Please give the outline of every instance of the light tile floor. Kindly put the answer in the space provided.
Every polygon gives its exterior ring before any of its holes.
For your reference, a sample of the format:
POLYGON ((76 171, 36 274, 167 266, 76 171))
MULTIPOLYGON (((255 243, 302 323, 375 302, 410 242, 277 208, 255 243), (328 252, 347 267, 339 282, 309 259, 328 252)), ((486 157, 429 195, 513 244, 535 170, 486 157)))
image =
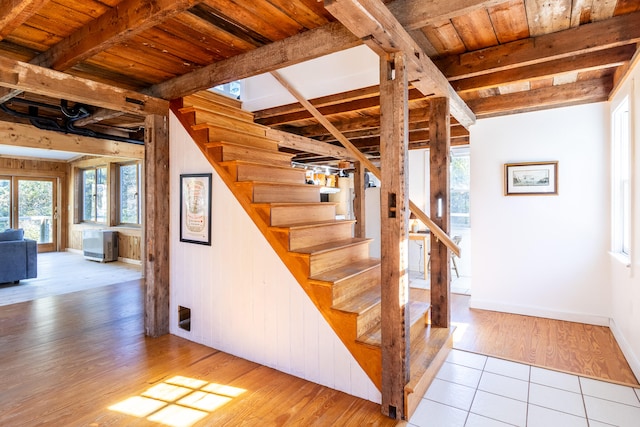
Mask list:
POLYGON ((569 427, 640 426, 640 389, 615 384, 453 349, 407 425, 413 427, 499 427, 506 426, 541 427, 569 427))

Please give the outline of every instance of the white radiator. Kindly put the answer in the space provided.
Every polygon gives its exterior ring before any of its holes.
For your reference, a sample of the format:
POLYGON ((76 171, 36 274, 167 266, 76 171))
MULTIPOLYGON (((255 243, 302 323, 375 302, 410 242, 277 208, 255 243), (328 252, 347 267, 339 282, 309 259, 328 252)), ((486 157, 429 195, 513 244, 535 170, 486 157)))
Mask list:
POLYGON ((85 259, 102 262, 118 261, 118 237, 116 231, 106 230, 83 230, 83 252, 85 259))

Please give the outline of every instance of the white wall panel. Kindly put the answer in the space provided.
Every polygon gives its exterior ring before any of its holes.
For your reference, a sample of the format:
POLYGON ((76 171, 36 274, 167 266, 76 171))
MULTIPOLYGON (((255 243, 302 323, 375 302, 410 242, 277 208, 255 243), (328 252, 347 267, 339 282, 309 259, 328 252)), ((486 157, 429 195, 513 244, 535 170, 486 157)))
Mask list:
POLYGON ((321 315, 222 181, 216 174, 173 114, 170 119, 171 233, 170 270, 171 292, 171 333, 317 383, 343 391, 379 403, 381 395, 321 315), (212 246, 190 244, 179 241, 179 175, 185 173, 209 173, 213 173, 212 204, 212 246), (182 330, 178 326, 177 305, 192 308, 191 332, 182 330))
POLYGON ((607 325, 611 314, 611 289, 608 276, 609 217, 608 136, 606 121, 607 106, 601 103, 479 120, 471 129, 471 178, 472 266, 473 288, 471 303, 472 307, 607 325), (559 196, 504 196, 504 163, 559 160, 558 176, 559 196))

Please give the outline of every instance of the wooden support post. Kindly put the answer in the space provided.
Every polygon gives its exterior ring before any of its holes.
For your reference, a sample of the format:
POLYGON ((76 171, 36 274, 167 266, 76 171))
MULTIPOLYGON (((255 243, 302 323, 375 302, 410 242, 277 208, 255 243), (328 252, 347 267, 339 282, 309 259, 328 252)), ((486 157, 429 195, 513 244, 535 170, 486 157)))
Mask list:
POLYGON ((408 168, 408 86, 405 56, 401 53, 380 56, 380 83, 381 119, 380 135, 381 171, 381 293, 382 387, 382 413, 392 418, 399 419, 404 418, 404 387, 410 380, 409 363, 409 350, 408 267, 408 224, 409 208, 407 172, 408 168))
MULTIPOLYGON (((430 194, 431 218, 445 233, 449 233, 450 226, 449 207, 450 193, 449 189, 450 183, 450 119, 448 98, 433 98, 430 103, 429 131, 430 135, 430 194)), ((442 242, 432 238, 430 259, 431 277, 431 322, 433 326, 442 327, 449 327, 450 319, 450 282, 451 278, 449 249, 442 242)))
POLYGON ((362 238, 366 238, 365 215, 366 215, 365 208, 365 169, 361 162, 357 161, 353 163, 355 167, 354 178, 354 189, 355 193, 354 204, 354 212, 357 223, 356 221, 354 232, 354 237, 362 238))
POLYGON ((145 276, 145 335, 155 337, 169 333, 169 202, 169 156, 168 117, 160 115, 147 115, 145 122, 145 161, 144 186, 145 190, 144 239, 143 259, 145 276))

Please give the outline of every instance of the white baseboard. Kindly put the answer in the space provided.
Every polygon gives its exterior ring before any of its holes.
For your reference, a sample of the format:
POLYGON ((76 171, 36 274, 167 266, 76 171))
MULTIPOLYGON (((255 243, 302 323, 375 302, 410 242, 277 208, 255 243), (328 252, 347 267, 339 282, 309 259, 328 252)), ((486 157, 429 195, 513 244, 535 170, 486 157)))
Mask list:
POLYGON ((613 319, 610 319, 609 327, 622 352, 626 359, 628 363, 636 378, 636 379, 640 379, 640 361, 633 351, 631 347, 623 334, 617 326, 617 325, 613 319))
POLYGON ((545 308, 532 306, 520 305, 516 305, 486 300, 480 300, 471 296, 469 303, 470 308, 532 316, 552 319, 566 321, 582 323, 600 326, 610 326, 610 318, 605 316, 592 315, 583 313, 578 313, 550 310, 545 308))

